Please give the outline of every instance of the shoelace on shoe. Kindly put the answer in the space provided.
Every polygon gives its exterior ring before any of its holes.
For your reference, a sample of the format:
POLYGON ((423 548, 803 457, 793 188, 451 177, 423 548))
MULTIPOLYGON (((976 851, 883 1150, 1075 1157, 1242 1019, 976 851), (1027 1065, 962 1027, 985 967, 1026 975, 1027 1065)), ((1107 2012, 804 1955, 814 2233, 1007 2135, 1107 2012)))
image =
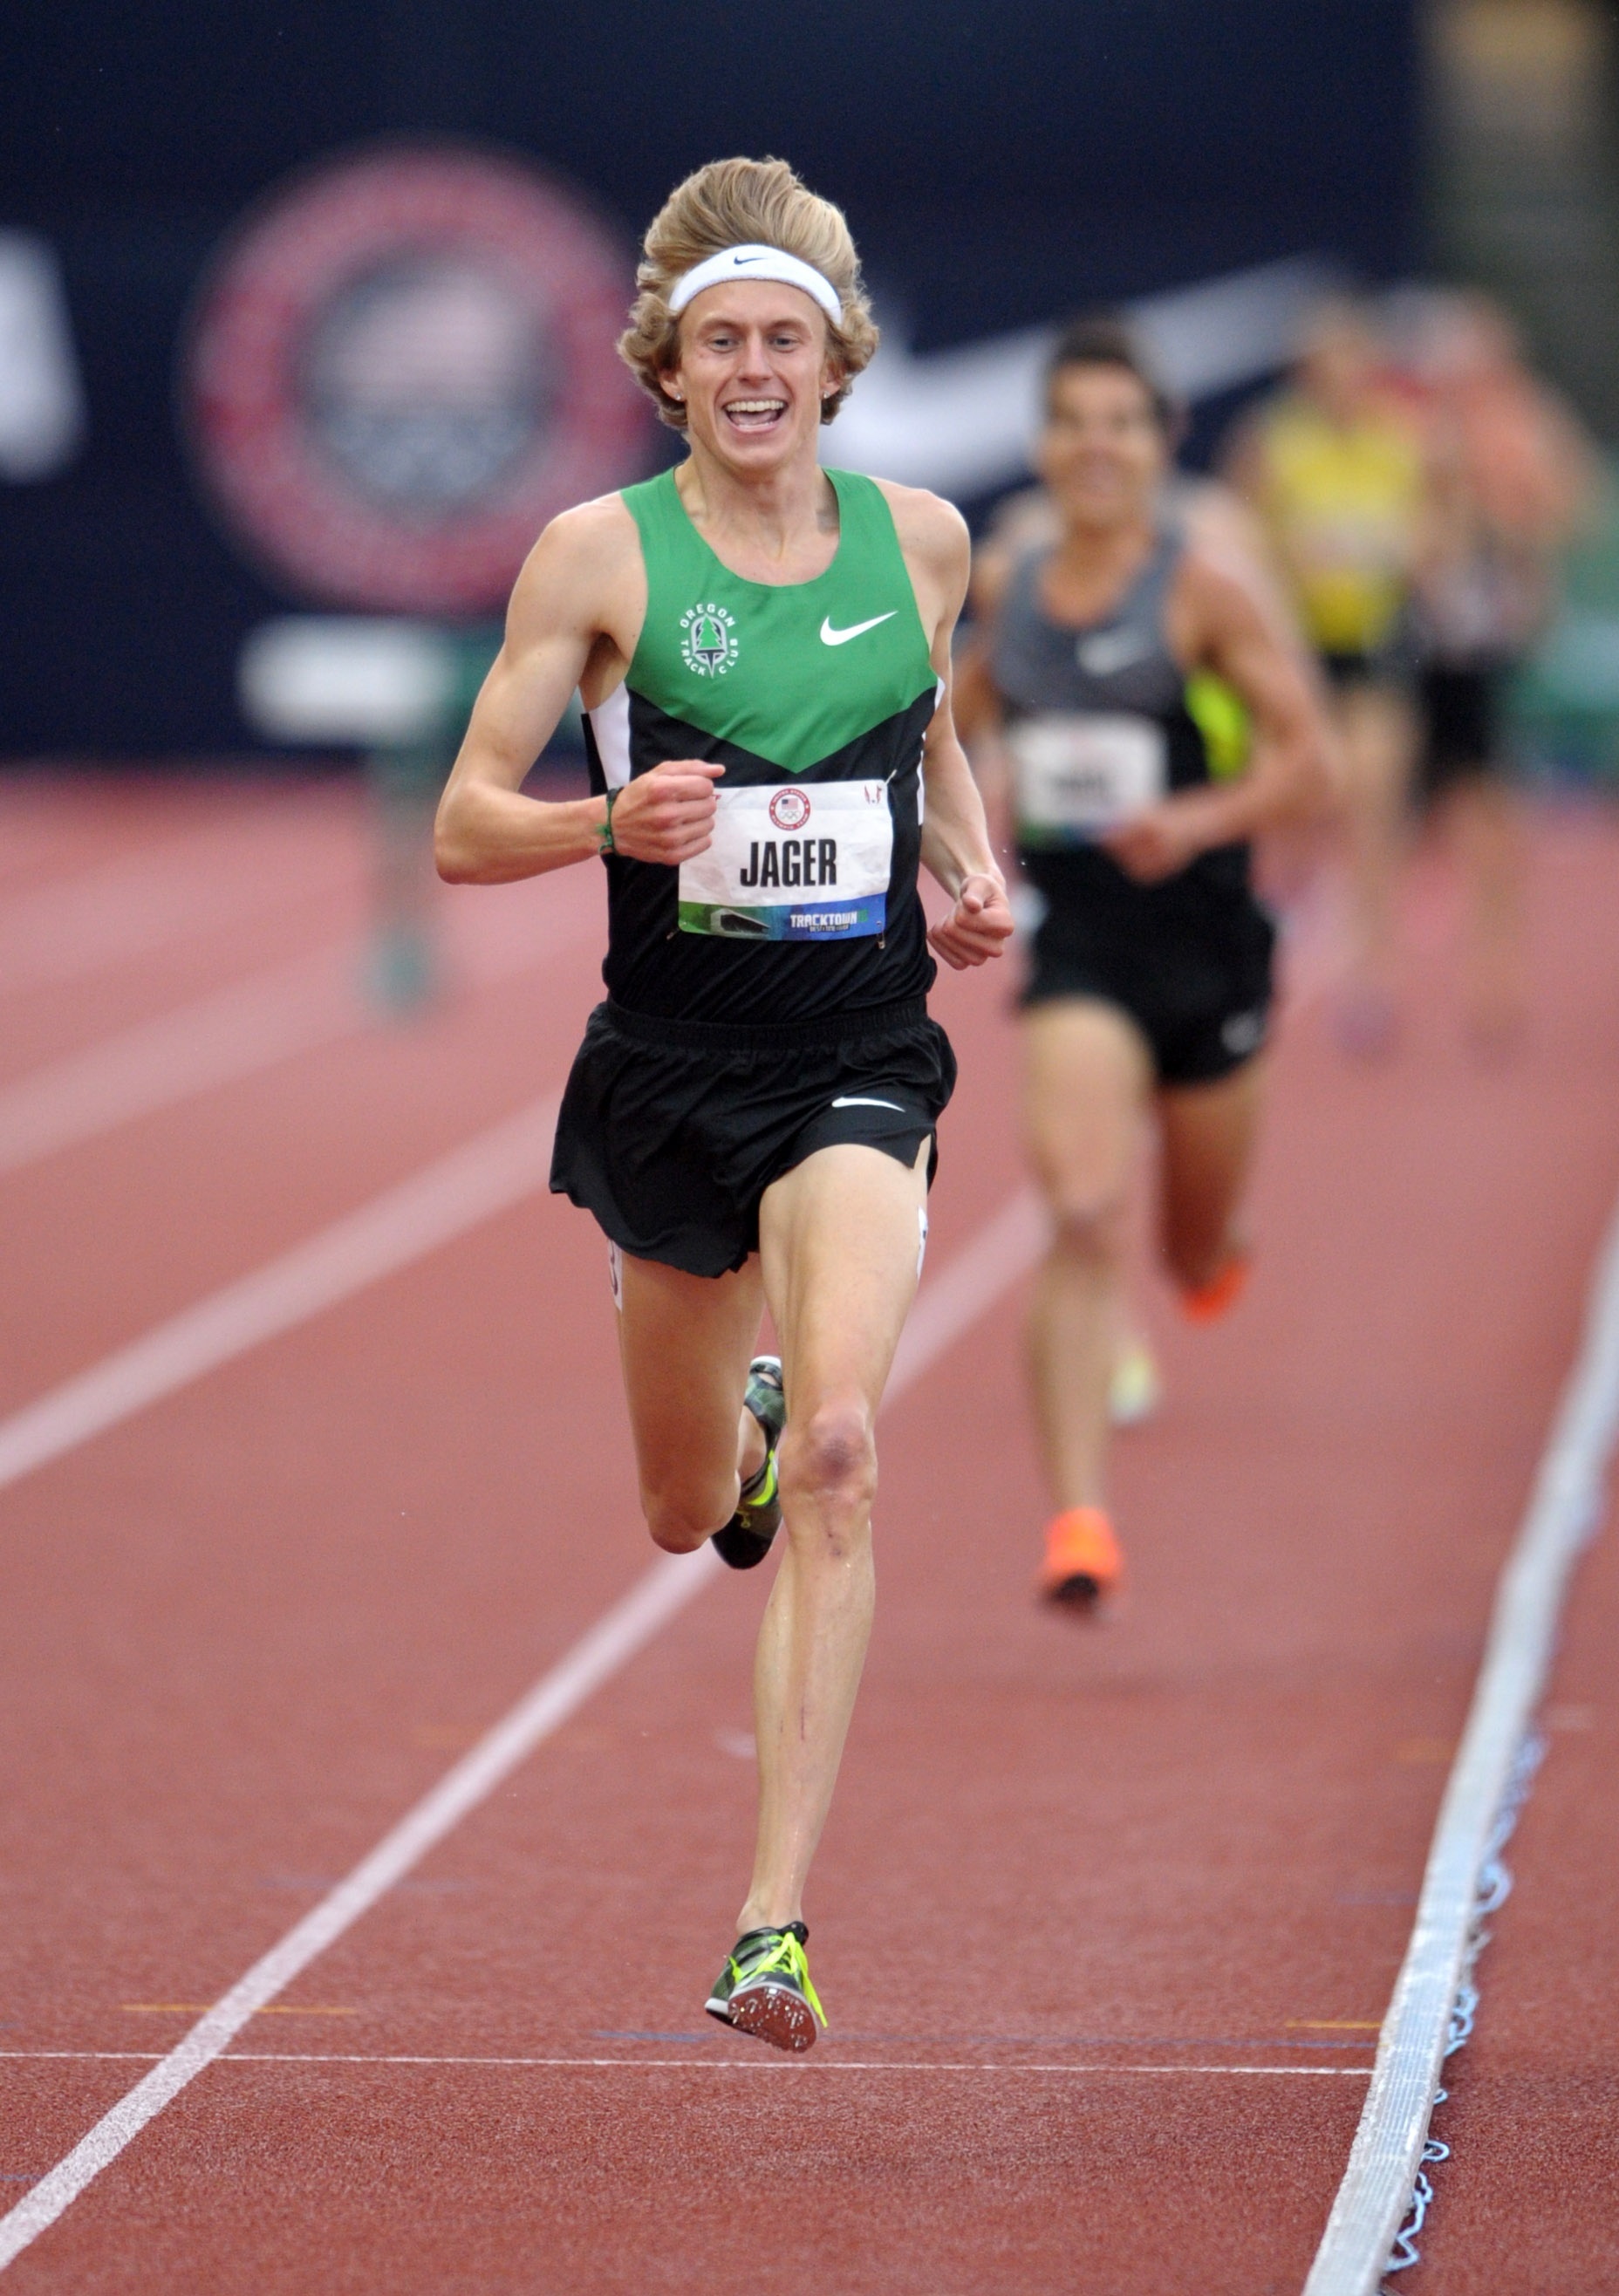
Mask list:
POLYGON ((745 1965, 733 1952, 729 1963, 737 1986, 780 1971, 794 1979, 823 2029, 828 2023, 808 1972, 806 1956, 801 1941, 789 1931, 780 1931, 773 1944, 748 1956, 745 1965))

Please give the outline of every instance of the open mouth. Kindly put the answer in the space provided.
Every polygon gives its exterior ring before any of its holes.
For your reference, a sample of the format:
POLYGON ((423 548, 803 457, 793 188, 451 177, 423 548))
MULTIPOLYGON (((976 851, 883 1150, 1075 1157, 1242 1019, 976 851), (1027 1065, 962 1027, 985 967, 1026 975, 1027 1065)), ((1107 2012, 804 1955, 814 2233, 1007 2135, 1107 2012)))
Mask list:
POLYGON ((1074 472, 1068 482, 1070 489, 1077 498, 1108 499, 1131 492, 1130 474, 1114 463, 1091 463, 1074 472))
POLYGON ((722 410, 725 419, 734 429, 745 433, 765 432, 778 426, 787 412, 787 401, 777 398, 755 398, 729 402, 722 410))

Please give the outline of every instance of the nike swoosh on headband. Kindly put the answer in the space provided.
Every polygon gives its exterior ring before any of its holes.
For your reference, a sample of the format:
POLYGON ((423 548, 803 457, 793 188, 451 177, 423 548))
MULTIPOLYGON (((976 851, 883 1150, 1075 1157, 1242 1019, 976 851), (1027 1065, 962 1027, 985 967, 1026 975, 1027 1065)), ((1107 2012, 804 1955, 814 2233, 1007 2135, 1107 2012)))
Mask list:
POLYGON ((907 1112, 900 1104, 880 1099, 859 1096, 840 1096, 833 1100, 830 1104, 835 1110, 860 1106, 871 1106, 892 1110, 895 1112, 907 1112))
POLYGON ((732 278, 737 268, 749 268, 757 278, 793 286, 817 303, 835 327, 842 324, 843 309, 840 293, 822 273, 808 263, 785 250, 756 242, 718 250, 673 283, 666 291, 667 308, 676 316, 702 291, 732 278))
POLYGON ((821 627, 820 638, 824 644, 835 646, 845 644, 893 618, 898 610, 890 611, 846 628, 835 629, 829 617, 825 617, 821 627))

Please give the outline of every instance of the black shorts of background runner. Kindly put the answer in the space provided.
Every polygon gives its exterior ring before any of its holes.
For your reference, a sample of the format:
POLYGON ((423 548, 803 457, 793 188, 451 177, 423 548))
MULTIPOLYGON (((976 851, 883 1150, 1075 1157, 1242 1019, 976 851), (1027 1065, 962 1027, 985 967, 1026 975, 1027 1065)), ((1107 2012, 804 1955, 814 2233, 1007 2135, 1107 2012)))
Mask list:
POLYGON ((1316 658, 1329 686, 1337 693, 1367 685, 1410 689, 1410 669, 1406 649, 1402 642, 1391 642, 1388 645, 1373 651, 1321 651, 1316 658))
POLYGON ((1157 885, 1136 884, 1101 855, 1043 856, 1034 875, 1049 905, 1034 936, 1029 977, 1021 999, 1026 1007, 1063 997, 1092 997, 1118 1007, 1133 1021, 1151 1048, 1157 1084, 1170 1087, 1214 1082, 1237 1070, 1259 1051, 1265 1039, 1273 992, 1274 927, 1245 883, 1221 884, 1213 871, 1188 872, 1157 885), (1060 892, 1051 880, 1061 872, 1085 878, 1060 892))
MULTIPOLYGON (((912 1165, 953 1094, 957 1068, 948 1039, 920 999, 812 1023, 734 1027, 653 1018, 605 1002, 593 1011, 565 1091, 553 1152, 551 1187, 592 1212, 609 1239, 627 1253, 711 1278, 740 1267, 758 1247, 759 1203, 768 1186, 822 1147, 846 1143, 868 1145, 912 1165)), ((938 1160, 936 1140, 928 1167, 930 1185, 938 1160)))
POLYGON ((1420 804, 1430 804, 1454 786, 1494 773, 1501 764, 1500 695, 1506 665, 1492 662, 1457 665, 1434 661, 1423 666, 1418 693, 1422 714, 1423 736, 1414 793, 1420 804))

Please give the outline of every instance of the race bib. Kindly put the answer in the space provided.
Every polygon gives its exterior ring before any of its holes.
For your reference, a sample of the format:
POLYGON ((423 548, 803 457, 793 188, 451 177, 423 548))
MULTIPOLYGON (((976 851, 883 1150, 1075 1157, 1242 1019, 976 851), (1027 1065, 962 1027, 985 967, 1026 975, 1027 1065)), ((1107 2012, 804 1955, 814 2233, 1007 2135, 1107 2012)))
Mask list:
POLYGON ((779 784, 719 790, 713 841, 707 851, 680 866, 677 919, 683 931, 757 940, 838 940, 883 932, 892 865, 893 824, 886 782, 874 781, 779 784))
POLYGON ((1020 839, 1026 843, 1052 845, 1082 842, 1161 800, 1167 791, 1167 748, 1164 728, 1149 718, 1128 715, 1052 713, 1019 719, 1007 728, 1006 742, 1014 766, 1020 839))

